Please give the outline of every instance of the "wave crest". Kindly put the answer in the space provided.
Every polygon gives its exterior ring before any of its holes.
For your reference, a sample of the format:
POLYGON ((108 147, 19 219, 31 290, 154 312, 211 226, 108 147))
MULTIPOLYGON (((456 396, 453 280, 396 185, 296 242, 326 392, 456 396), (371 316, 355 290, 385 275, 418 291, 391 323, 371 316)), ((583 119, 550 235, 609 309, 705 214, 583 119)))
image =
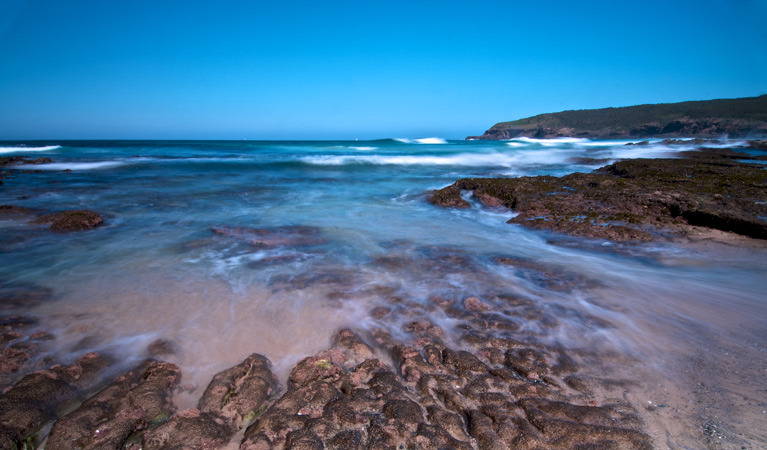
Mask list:
POLYGON ((447 144, 447 140, 443 138, 435 137, 428 137, 426 138, 411 139, 405 138, 394 138, 393 140, 398 142, 410 144, 447 144))
POLYGON ((127 164, 125 161, 102 161, 100 162, 74 162, 52 163, 35 165, 35 170, 43 170, 60 171, 69 170, 73 171, 106 169, 118 167, 127 164))
POLYGON ((51 146, 29 147, 18 146, 14 147, 6 147, 0 146, 0 154, 6 153, 29 152, 35 152, 48 151, 57 149, 62 147, 59 145, 49 145, 51 146))

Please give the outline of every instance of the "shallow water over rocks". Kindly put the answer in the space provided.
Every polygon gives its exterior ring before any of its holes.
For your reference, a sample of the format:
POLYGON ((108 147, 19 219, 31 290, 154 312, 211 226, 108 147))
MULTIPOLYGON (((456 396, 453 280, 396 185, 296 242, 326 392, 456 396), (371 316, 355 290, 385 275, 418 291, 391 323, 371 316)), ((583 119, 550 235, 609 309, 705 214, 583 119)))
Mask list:
MULTIPOLYGON (((619 244, 549 234, 506 223, 514 212, 477 203, 469 210, 445 210, 428 204, 425 193, 468 176, 562 175, 596 166, 572 164, 623 157, 672 154, 695 146, 636 146, 607 142, 453 142, 430 144, 384 141, 366 142, 364 152, 347 142, 273 143, 66 143, 45 152, 57 166, 35 165, 41 173, 8 172, 0 191, 0 203, 44 211, 91 209, 102 215, 105 223, 95 229, 57 235, 19 215, 0 215, 3 343, 20 368, 2 378, 5 388, 25 373, 58 363, 71 364, 90 351, 112 357, 108 378, 132 369, 150 355, 178 365, 183 376, 172 398, 180 409, 195 407, 214 374, 238 364, 254 352, 266 356, 285 389, 297 362, 327 349, 339 329, 352 329, 382 364, 359 373, 391 372, 409 394, 380 404, 382 416, 415 413, 406 403, 422 376, 440 365, 470 372, 477 362, 460 352, 469 352, 493 378, 521 376, 525 390, 537 380, 564 393, 558 400, 584 407, 624 402, 640 414, 643 426, 657 447, 700 447, 718 441, 737 447, 765 445, 767 437, 756 424, 764 415, 765 336, 763 322, 767 308, 763 295, 767 270, 764 244, 734 240, 722 242, 619 244), (575 364, 547 382, 544 377, 569 358, 575 364)), ((513 402, 529 416, 569 414, 548 402, 517 402, 531 395, 518 391, 513 402)), ((435 433, 425 405, 423 436, 435 433)), ((477 435, 490 435, 477 415, 477 435)), ((371 438, 347 433, 339 441, 371 438)), ((459 426, 449 435, 460 442, 459 426)), ((453 417, 434 410, 440 421, 453 417)), ((345 373, 364 362, 355 360, 345 373)))

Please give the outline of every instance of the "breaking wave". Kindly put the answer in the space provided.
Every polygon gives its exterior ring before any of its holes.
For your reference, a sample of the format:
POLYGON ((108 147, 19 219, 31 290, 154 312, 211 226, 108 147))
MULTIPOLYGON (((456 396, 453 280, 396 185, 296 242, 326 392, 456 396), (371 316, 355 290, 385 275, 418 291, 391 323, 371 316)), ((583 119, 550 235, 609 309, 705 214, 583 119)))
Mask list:
POLYGON ((7 153, 30 152, 37 152, 48 151, 57 149, 62 147, 59 145, 50 145, 52 146, 30 147, 19 146, 13 147, 6 147, 0 146, 0 154, 7 153))
POLYGON ((33 166, 35 170, 41 170, 62 171, 69 170, 73 171, 90 170, 108 169, 126 165, 127 163, 123 161, 102 161, 100 162, 77 162, 55 163, 41 164, 33 166))
POLYGON ((437 137, 430 137, 426 138, 413 139, 401 138, 396 138, 392 140, 394 140, 402 143, 413 144, 446 144, 447 142, 445 139, 437 137))
POLYGON ((448 155, 332 155, 312 156, 301 158, 303 163, 318 165, 336 165, 359 164, 382 165, 431 165, 436 166, 501 167, 509 167, 520 164, 541 163, 554 163, 564 161, 564 157, 555 153, 543 152, 531 152, 501 153, 496 152, 492 153, 464 153, 448 155))

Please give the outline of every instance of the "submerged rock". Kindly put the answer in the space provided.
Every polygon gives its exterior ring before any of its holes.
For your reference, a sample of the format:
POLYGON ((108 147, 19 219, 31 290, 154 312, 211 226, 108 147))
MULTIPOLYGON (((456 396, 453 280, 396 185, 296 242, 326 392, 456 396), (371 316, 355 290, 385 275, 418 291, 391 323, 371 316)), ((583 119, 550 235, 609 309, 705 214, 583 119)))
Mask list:
POLYGON ((27 165, 34 165, 45 164, 53 162, 50 158, 44 157, 39 157, 34 159, 30 159, 26 156, 12 156, 10 157, 0 157, 0 166, 7 166, 20 164, 27 165))
POLYGON ((10 205, 0 205, 0 217, 5 216, 9 216, 14 217, 23 216, 21 217, 31 216, 35 215, 35 210, 28 208, 20 206, 10 205))
POLYGON ((33 223, 44 224, 50 224, 50 229, 54 231, 61 232, 79 231, 93 228, 102 224, 104 219, 98 213, 88 210, 69 210, 43 216, 33 221, 33 223))
POLYGON ((327 241, 322 237, 319 228, 304 226, 289 226, 266 228, 234 227, 226 227, 214 227, 212 231, 216 234, 238 239, 259 247, 270 248, 280 247, 309 246, 322 244, 327 241))

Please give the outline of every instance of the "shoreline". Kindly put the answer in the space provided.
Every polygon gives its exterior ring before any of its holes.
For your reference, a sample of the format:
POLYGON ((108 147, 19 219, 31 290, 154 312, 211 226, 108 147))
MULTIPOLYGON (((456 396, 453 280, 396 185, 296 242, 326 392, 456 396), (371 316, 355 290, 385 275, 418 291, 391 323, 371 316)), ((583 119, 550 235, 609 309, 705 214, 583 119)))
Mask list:
MULTIPOLYGON (((226 279, 160 271, 152 264, 132 267, 130 273, 84 284, 75 277, 65 285, 1 284, 0 295, 5 305, 2 318, 3 370, 18 360, 16 375, 3 373, 0 400, 0 448, 7 444, 70 448, 72 440, 102 448, 172 448, 186 441, 199 448, 471 448, 571 448, 579 444, 608 448, 760 448, 767 440, 759 431, 760 365, 759 307, 749 293, 758 286, 739 287, 739 275, 751 284, 763 267, 767 241, 683 223, 683 214, 668 219, 672 232, 655 227, 652 241, 607 243, 581 234, 533 233, 512 235, 556 243, 545 255, 537 245, 520 252, 398 240, 385 241, 357 267, 335 260, 307 271, 275 276, 233 292, 226 279), (199 371, 192 347, 243 355, 226 367, 199 371), (97 355, 91 349, 120 337, 119 320, 123 316, 136 319, 135 334, 97 355), (252 329, 282 324, 261 334, 227 330, 229 323, 253 317, 252 329), (183 310, 199 310, 211 326, 189 333, 199 318, 183 310), (291 343, 309 339, 318 352, 302 350, 292 353, 291 343), (62 300, 69 301, 66 313, 56 313, 62 300), (713 277, 698 287, 697 277, 713 277), (163 320, 172 332, 156 327, 163 320), (602 274, 617 263, 622 269, 602 274), (304 317, 289 321, 298 309, 304 317), (280 336, 280 327, 296 336, 280 336), (685 292, 673 288, 679 280, 685 292)), ((319 226, 246 227, 235 224, 205 229, 184 250, 246 247, 252 251, 276 248, 275 259, 252 261, 250 269, 303 261, 296 251, 319 258, 321 246, 335 237, 319 226)), ((474 192, 473 207, 493 212, 488 221, 507 220, 502 197, 474 192)), ((9 209, 17 222, 43 211, 9 209)), ((737 166, 719 150, 718 166, 737 166)), ((95 237, 105 228, 72 232, 95 237)), ((34 232, 60 238, 40 226, 34 232)), ((648 225, 643 219, 621 225, 648 225)))

